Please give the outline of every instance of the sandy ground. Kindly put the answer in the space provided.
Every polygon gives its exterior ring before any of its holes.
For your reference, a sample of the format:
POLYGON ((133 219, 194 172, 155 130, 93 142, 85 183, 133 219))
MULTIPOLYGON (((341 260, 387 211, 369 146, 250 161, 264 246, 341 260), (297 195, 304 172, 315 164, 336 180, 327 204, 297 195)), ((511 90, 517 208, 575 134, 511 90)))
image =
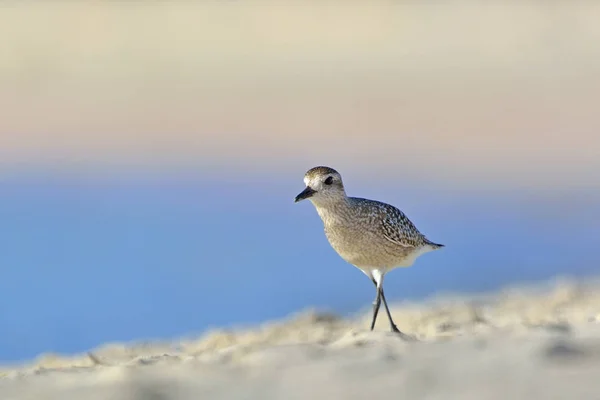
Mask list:
POLYGON ((381 399, 409 398, 414 399, 595 399, 600 390, 600 285, 596 282, 581 283, 563 281, 551 285, 507 289, 501 292, 477 297, 443 296, 418 304, 401 303, 392 308, 400 328, 415 337, 415 341, 405 341, 386 331, 385 313, 375 332, 367 332, 368 312, 347 320, 324 312, 306 311, 283 321, 266 323, 259 327, 208 332, 199 338, 191 338, 165 343, 155 342, 105 345, 88 353, 69 357, 46 354, 31 363, 0 369, 0 398, 4 400, 23 399, 198 399, 202 398, 221 399, 364 399, 371 395, 381 399))

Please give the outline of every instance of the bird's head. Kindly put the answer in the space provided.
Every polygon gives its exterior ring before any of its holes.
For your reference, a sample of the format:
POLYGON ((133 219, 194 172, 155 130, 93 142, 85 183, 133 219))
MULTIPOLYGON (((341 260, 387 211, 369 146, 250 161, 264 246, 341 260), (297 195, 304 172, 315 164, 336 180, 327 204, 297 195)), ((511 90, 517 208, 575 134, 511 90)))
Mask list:
POLYGON ((306 186, 304 190, 295 197, 295 203, 308 198, 314 205, 324 205, 328 203, 333 203, 345 199, 346 195, 341 176, 337 171, 329 167, 322 166, 318 166, 307 171, 304 177, 304 182, 306 186))

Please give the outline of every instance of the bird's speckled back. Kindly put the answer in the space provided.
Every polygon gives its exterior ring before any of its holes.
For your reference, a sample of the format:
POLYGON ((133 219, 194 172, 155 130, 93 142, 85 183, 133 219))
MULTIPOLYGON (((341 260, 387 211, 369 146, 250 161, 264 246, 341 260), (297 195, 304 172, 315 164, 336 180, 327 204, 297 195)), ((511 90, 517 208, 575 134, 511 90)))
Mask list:
POLYGON ((382 202, 360 198, 347 197, 345 201, 338 202, 322 207, 317 207, 317 211, 324 224, 325 233, 331 245, 341 257, 350 263, 362 269, 376 268, 386 270, 392 269, 396 267, 411 265, 418 256, 439 247, 424 237, 404 213, 395 207, 382 202))

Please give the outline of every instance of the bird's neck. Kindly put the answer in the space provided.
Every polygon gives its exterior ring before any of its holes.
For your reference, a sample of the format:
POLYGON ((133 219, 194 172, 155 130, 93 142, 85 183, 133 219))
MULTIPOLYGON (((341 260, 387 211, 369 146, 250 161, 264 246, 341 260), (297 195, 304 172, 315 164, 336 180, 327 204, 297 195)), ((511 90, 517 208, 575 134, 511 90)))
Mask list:
POLYGON ((325 225, 332 225, 336 224, 341 223, 345 220, 349 210, 350 205, 347 196, 339 199, 316 202, 313 202, 318 214, 322 220, 325 225))

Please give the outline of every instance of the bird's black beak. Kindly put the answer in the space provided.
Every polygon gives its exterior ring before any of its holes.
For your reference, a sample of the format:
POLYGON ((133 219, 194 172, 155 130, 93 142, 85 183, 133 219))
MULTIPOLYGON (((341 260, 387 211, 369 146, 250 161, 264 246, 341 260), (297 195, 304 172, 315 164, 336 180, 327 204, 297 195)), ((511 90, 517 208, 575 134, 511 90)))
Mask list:
POLYGON ((309 186, 307 186, 304 190, 295 197, 295 202, 298 202, 305 199, 309 198, 317 192, 309 186))

